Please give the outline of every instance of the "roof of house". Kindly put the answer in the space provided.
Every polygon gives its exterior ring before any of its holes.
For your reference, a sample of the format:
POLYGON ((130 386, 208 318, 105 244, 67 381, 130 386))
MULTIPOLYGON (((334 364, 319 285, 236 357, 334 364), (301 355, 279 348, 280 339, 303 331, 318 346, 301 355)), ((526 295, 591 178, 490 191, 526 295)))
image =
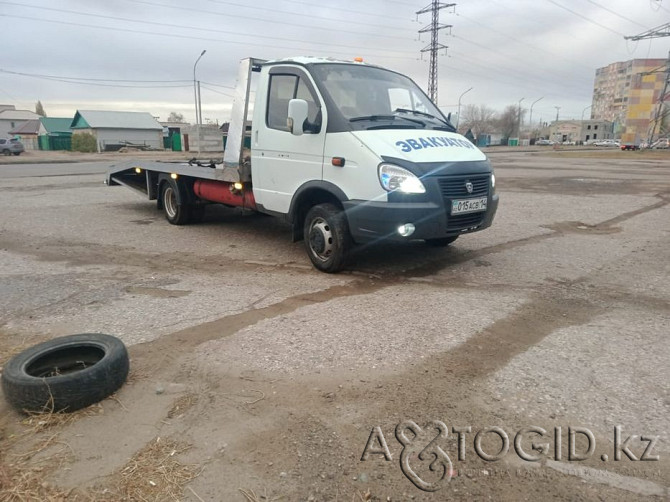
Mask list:
POLYGON ((7 110, 15 110, 15 106, 14 105, 0 104, 0 111, 7 110))
POLYGON ((27 110, 20 110, 6 109, 0 111, 0 120, 28 120, 39 119, 39 115, 31 111, 27 110))
POLYGON ((134 129, 163 130, 163 128, 150 113, 144 112, 106 111, 78 110, 70 126, 73 129, 97 129, 101 128, 124 129, 134 129))
POLYGON ((40 129, 41 125, 40 120, 29 120, 19 124, 19 125, 8 132, 8 134, 13 135, 18 135, 25 134, 23 135, 32 134, 39 134, 40 129))
POLYGON ((44 117, 43 117, 41 117, 40 121, 44 127, 47 133, 71 132, 70 127, 72 120, 71 118, 44 117))

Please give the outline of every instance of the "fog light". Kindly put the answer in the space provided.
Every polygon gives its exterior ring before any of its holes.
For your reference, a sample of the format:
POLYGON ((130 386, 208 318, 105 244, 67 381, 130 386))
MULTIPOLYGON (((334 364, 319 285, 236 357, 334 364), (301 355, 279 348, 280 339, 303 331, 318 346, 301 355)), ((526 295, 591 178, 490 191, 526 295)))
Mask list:
POLYGON ((408 237, 412 235, 413 234, 415 230, 415 226, 414 225, 410 223, 405 223, 407 224, 400 225, 397 229, 397 231, 400 235, 404 237, 408 237))
POLYGON ((235 190, 242 190, 243 188, 243 184, 239 182, 235 182, 233 186, 235 190))
POLYGON ((177 179, 178 177, 179 176, 175 173, 171 173, 170 176, 173 179, 177 179))
POLYGON ((141 174, 142 171, 141 168, 137 167, 135 167, 135 171, 137 174, 141 174))

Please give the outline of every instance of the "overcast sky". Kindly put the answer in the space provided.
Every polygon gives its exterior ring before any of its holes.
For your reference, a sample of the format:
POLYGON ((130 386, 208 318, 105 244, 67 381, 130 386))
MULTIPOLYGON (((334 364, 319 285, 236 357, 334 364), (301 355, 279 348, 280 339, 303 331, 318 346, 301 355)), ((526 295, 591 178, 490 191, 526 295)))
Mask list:
MULTIPOLYGON (((359 55, 369 62, 405 73, 426 89, 429 59, 419 51, 429 43, 429 35, 416 32, 431 21, 428 13, 418 17, 413 13, 429 4, 429 0, 140 0, 0 0, 2 54, 0 58, 0 103, 14 104, 17 108, 34 110, 36 100, 41 100, 48 116, 73 116, 77 109, 147 111, 164 121, 172 110, 183 114, 187 121, 194 121, 193 65, 203 48, 208 51, 197 65, 197 78, 202 81, 203 121, 227 121, 238 61, 247 56, 269 59, 300 55, 330 56, 349 60, 359 55)), ((632 42, 624 38, 670 22, 670 0, 461 0, 454 9, 442 9, 440 21, 454 27, 440 33, 440 42, 450 47, 439 59, 439 106, 445 113, 456 112, 459 95, 473 86, 462 98, 462 104, 485 104, 499 110, 522 99, 525 108, 541 97, 533 108, 533 119, 553 120, 560 105, 560 118, 581 118, 584 108, 590 105, 595 69, 614 62, 638 58, 666 58, 670 49, 670 37, 632 42)))

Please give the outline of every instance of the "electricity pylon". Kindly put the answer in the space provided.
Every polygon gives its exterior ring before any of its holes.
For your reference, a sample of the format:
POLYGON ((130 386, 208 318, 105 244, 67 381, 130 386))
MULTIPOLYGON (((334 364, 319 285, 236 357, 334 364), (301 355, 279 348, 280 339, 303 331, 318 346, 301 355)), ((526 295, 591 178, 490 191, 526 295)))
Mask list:
MULTIPOLYGON (((665 120, 670 114, 670 110, 664 110, 666 101, 670 101, 670 51, 666 62, 665 68, 661 67, 652 71, 643 73, 640 75, 649 75, 654 73, 665 72, 666 75, 663 89, 659 96, 657 108, 653 119, 650 121, 648 133, 648 144, 651 145, 657 130, 660 137, 663 133, 663 124, 665 120)), ((634 36, 626 36, 625 39, 635 41, 647 39, 666 37, 670 37, 670 23, 665 24, 634 36)))
POLYGON ((431 40, 429 45, 421 49, 421 53, 430 52, 428 90, 428 94, 430 98, 437 107, 438 104, 438 79, 437 54, 439 50, 449 48, 439 42, 439 31, 453 26, 439 23, 439 11, 445 8, 454 7, 456 3, 444 3, 437 0, 432 0, 431 4, 416 12, 417 16, 427 12, 432 12, 432 23, 419 30, 419 34, 429 32, 431 32, 431 40))

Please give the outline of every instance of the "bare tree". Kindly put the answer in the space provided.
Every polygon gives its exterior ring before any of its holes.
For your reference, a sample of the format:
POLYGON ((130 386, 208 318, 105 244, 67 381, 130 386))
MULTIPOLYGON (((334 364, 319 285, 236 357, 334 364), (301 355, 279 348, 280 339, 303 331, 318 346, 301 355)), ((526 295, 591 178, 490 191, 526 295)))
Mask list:
POLYGON ((501 133, 504 138, 518 137, 520 126, 520 118, 522 119, 525 114, 526 110, 521 107, 521 115, 519 115, 519 109, 518 105, 508 105, 502 113, 498 116, 497 123, 497 129, 499 133, 501 133))
POLYGON ((461 118, 459 120, 459 130, 467 131, 469 128, 476 137, 483 133, 492 132, 495 126, 497 115, 495 110, 483 104, 479 105, 468 104, 464 106, 461 118))
POLYGON ((40 116, 45 117, 47 116, 45 112, 42 104, 40 100, 38 100, 35 106, 35 113, 40 116))
POLYGON ((168 117, 167 122, 177 123, 181 123, 184 122, 184 118, 183 114, 176 112, 172 111, 168 117))

